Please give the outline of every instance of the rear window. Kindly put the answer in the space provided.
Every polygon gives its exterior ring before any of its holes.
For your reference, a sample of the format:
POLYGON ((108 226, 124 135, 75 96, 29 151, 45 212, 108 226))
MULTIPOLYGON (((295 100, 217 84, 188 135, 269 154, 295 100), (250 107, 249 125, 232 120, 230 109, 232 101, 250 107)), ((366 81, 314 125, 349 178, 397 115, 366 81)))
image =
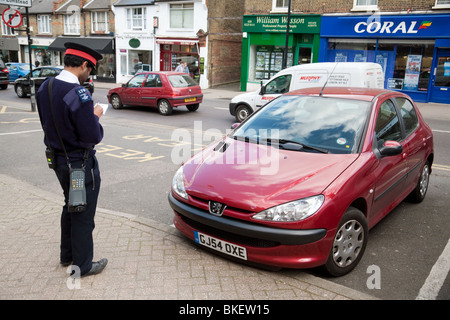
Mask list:
POLYGON ((198 84, 188 75, 187 74, 185 75, 177 74, 179 75, 169 75, 168 78, 172 86, 176 88, 185 87, 197 86, 198 84))

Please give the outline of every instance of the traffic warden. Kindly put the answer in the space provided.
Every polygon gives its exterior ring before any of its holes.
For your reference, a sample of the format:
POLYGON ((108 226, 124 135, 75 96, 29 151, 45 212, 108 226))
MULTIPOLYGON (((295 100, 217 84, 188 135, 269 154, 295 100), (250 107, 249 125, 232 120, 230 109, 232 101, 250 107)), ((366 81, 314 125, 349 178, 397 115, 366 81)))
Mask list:
POLYGON ((89 91, 82 86, 96 66, 98 61, 102 59, 102 55, 95 50, 79 44, 69 42, 65 43, 64 70, 55 78, 48 78, 39 89, 36 98, 40 120, 45 133, 44 142, 47 147, 46 153, 49 163, 49 167, 53 168, 63 190, 65 201, 62 211, 61 222, 60 262, 62 266, 68 266, 72 264, 72 276, 86 276, 100 273, 109 261, 105 258, 93 263, 93 238, 92 233, 95 226, 94 219, 100 187, 100 172, 94 148, 103 138, 103 129, 99 121, 104 109, 99 105, 94 105, 89 91), (71 171, 78 168, 83 168, 85 173, 82 179, 75 180, 84 186, 84 196, 82 205, 75 208, 71 206, 69 195, 74 189, 71 171))

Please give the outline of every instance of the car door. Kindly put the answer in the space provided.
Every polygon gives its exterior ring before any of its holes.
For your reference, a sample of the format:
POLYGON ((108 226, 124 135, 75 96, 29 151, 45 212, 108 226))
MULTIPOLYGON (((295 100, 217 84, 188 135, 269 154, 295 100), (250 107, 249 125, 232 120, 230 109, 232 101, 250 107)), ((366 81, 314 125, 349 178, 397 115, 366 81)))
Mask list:
MULTIPOLYGON (((403 152, 401 154, 383 157, 379 154, 377 155, 378 159, 378 163, 374 170, 374 176, 377 177, 375 182, 373 203, 371 215, 376 222, 390 211, 401 201, 407 175, 405 163, 405 158, 403 152)), ((395 141, 402 144, 403 138, 403 133, 400 118, 394 103, 391 99, 387 99, 380 103, 378 108, 374 136, 374 152, 380 149, 386 141, 395 141)))
POLYGON ((281 75, 275 78, 262 87, 260 93, 256 96, 255 100, 255 104, 258 109, 273 99, 287 92, 289 92, 291 84, 292 74, 284 74, 286 75, 281 75))
POLYGON ((420 128, 417 113, 411 101, 403 97, 396 97, 394 100, 396 103, 400 112, 405 132, 405 138, 403 142, 403 153, 405 157, 405 163, 408 176, 406 182, 408 186, 412 186, 416 178, 420 175, 420 171, 426 155, 425 145, 428 139, 425 132, 420 128))
POLYGON ((160 75, 151 73, 145 78, 144 85, 142 89, 141 100, 141 104, 144 105, 153 107, 157 105, 157 100, 161 97, 162 91, 162 83, 160 75))
MULTIPOLYGON (((20 85, 23 86, 24 90, 26 93, 30 93, 31 91, 31 80, 39 79, 41 73, 41 69, 35 69, 24 78, 23 81, 20 81, 20 85), (31 74, 31 78, 30 80, 30 76, 31 74)), ((36 88, 36 85, 35 86, 36 88)), ((36 91, 37 93, 37 90, 36 91)))
POLYGON ((18 66, 16 65, 11 65, 9 68, 9 78, 10 82, 14 82, 19 76, 18 70, 18 66))
POLYGON ((33 73, 33 77, 35 85, 36 91, 36 93, 42 83, 49 77, 55 77, 57 76, 59 72, 56 70, 52 68, 41 68, 40 73, 39 75, 35 77, 34 71, 33 73))
POLYGON ((141 97, 143 85, 146 76, 147 75, 143 73, 135 75, 132 79, 129 80, 129 81, 123 89, 122 93, 120 96, 121 99, 123 104, 134 105, 141 105, 142 101, 141 97))

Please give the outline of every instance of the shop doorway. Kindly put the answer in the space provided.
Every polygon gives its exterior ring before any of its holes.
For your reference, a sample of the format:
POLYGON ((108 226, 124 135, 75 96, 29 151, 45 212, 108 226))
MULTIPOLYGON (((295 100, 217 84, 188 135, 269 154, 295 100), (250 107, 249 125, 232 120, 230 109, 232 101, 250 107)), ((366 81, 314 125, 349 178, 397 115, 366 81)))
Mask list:
POLYGON ((161 44, 160 48, 161 52, 160 71, 174 71, 181 62, 185 62, 187 66, 189 71, 189 75, 195 80, 199 83, 200 77, 199 60, 198 49, 196 44, 192 45, 165 44, 161 44))
POLYGON ((298 50, 298 57, 297 64, 299 65, 303 64, 307 64, 311 63, 312 59, 312 48, 310 47, 299 47, 298 50))
POLYGON ((447 50, 438 49, 436 59, 437 63, 434 71, 434 79, 432 83, 431 87, 430 102, 446 103, 450 103, 450 50, 446 49, 447 50))

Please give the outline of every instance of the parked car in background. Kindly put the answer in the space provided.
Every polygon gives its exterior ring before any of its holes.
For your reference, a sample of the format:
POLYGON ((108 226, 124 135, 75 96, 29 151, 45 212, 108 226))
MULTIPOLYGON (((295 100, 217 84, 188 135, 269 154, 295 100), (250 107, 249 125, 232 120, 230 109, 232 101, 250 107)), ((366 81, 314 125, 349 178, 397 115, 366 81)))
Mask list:
MULTIPOLYGON (((59 67, 43 66, 34 69, 31 74, 31 78, 34 82, 35 92, 37 92, 39 88, 46 78, 51 77, 55 77, 64 69, 59 67)), ((14 83, 14 88, 16 93, 19 98, 24 98, 31 93, 31 88, 30 73, 25 76, 16 79, 14 83)), ((83 83, 83 86, 90 91, 92 95, 94 91, 94 83, 91 78, 87 78, 89 79, 83 83)))
POLYGON ((369 230, 406 198, 413 202, 421 202, 426 196, 434 156, 432 131, 409 96, 399 92, 381 89, 329 87, 303 89, 287 93, 271 101, 243 122, 228 135, 203 150, 184 163, 174 175, 169 201, 174 213, 174 224, 179 231, 202 247, 236 260, 279 268, 309 268, 321 266, 332 276, 341 276, 351 271, 362 258, 367 243, 369 230))
POLYGON ((10 83, 13 83, 17 78, 26 76, 30 71, 30 65, 29 63, 25 63, 7 62, 6 65, 9 71, 9 79, 10 83))
POLYGON ((156 107, 161 115, 170 115, 175 107, 186 105, 189 111, 196 111, 203 98, 203 94, 199 85, 188 74, 177 72, 161 71, 159 72, 145 72, 137 74, 125 84, 120 87, 109 90, 107 97, 114 109, 119 109, 127 105, 156 107))
POLYGON ((4 90, 7 89, 9 82, 9 71, 6 66, 4 62, 0 58, 0 89, 4 90))

